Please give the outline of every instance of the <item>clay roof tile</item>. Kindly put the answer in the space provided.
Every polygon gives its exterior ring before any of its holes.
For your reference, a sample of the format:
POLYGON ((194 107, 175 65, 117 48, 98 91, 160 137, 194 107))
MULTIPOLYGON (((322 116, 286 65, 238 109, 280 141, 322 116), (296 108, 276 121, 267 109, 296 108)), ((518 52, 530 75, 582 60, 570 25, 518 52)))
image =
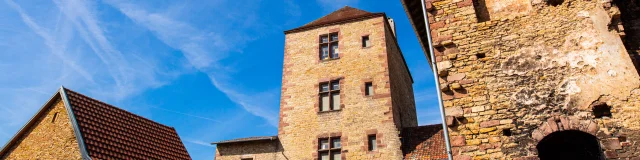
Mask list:
POLYGON ((118 108, 116 107, 65 88, 69 102, 83 137, 89 156, 98 159, 191 159, 178 135, 174 128, 166 126, 118 108))

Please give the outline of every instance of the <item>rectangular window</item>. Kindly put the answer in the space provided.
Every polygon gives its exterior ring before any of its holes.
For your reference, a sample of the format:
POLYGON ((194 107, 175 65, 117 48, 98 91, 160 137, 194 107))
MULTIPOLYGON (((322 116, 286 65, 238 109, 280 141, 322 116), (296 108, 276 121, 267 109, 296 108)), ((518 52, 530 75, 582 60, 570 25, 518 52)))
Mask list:
POLYGON ((340 137, 328 137, 330 138, 325 138, 319 139, 318 154, 318 159, 323 160, 341 160, 341 144, 340 137))
POLYGON ((374 89, 372 83, 373 82, 369 82, 365 83, 365 95, 367 96, 371 96, 375 93, 373 93, 374 89))
POLYGON ((376 135, 369 135, 368 138, 368 150, 371 151, 375 151, 377 148, 376 135))
POLYGON ((321 60, 334 59, 339 58, 339 46, 338 39, 339 37, 337 32, 332 33, 323 35, 320 36, 319 44, 320 52, 320 58, 321 60))
POLYGON ((321 83, 320 85, 319 96, 320 108, 320 112, 325 111, 338 110, 342 109, 340 107, 341 102, 340 99, 340 84, 339 80, 328 81, 330 82, 321 83))
POLYGON ((368 34, 367 36, 363 36, 362 39, 362 45, 363 49, 365 47, 369 47, 371 46, 368 34))
POLYGON ((58 113, 57 111, 56 114, 55 112, 52 118, 51 123, 54 123, 56 120, 58 113))

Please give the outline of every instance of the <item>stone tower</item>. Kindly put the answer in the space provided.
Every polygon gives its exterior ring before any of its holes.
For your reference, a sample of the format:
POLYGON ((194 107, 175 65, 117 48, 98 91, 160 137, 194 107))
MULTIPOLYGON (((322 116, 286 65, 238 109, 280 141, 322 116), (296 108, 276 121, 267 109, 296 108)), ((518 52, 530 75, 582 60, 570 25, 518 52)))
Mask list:
POLYGON ((596 159, 634 159, 640 157, 640 98, 640 78, 636 68, 640 39, 640 1, 634 0, 428 0, 401 0, 404 6, 427 56, 434 55, 445 108, 455 159, 572 159, 584 154, 596 159), (424 17, 426 13, 431 31, 427 32, 424 17), (427 33, 431 33, 432 43, 427 40, 427 33), (428 52, 432 46, 435 52, 428 52))
POLYGON ((278 136, 268 136, 240 138, 216 142, 216 160, 249 160, 260 159, 273 160, 304 159, 327 160, 356 159, 381 159, 388 160, 411 159, 441 159, 446 157, 441 124, 436 125, 418 126, 413 90, 413 81, 395 36, 394 22, 383 13, 372 13, 349 7, 345 7, 298 28, 285 31, 285 44, 278 136))
POLYGON ((345 7, 301 27, 285 32, 285 47, 280 112, 279 139, 286 156, 293 159, 310 159, 328 156, 334 159, 389 159, 402 159, 400 132, 402 128, 417 126, 416 112, 412 86, 412 78, 396 40, 393 29, 384 13, 371 13, 349 7, 345 7))

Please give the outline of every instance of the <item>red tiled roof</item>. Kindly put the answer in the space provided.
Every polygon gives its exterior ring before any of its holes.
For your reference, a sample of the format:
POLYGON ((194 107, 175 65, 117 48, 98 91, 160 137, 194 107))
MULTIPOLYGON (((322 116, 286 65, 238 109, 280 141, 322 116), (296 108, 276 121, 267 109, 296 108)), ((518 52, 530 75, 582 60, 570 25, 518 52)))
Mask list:
POLYGON ((163 125, 105 103, 91 98, 73 91, 65 89, 69 103, 72 109, 86 147, 89 157, 96 159, 191 159, 186 149, 174 128, 163 125))
POLYGON ((423 160, 447 159, 446 148, 441 124, 432 125, 413 127, 404 129, 404 136, 405 140, 403 144, 403 148, 404 158, 410 160, 423 160))
POLYGON ((287 33, 296 32, 324 26, 329 25, 356 20, 378 16, 383 16, 385 13, 372 13, 358 9, 347 6, 344 7, 329 14, 325 16, 311 22, 300 27, 286 31, 284 32, 287 33))

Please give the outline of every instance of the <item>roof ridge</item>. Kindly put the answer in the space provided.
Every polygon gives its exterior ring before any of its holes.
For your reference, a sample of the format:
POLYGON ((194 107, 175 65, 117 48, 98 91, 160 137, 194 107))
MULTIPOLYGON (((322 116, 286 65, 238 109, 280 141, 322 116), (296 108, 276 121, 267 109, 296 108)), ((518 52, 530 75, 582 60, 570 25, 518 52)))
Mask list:
POLYGON ((78 92, 72 90, 64 87, 61 87, 66 90, 64 91, 69 91, 73 93, 78 95, 83 96, 97 102, 102 103, 117 110, 123 111, 123 112, 140 118, 146 121, 161 125, 161 126, 169 128, 175 131, 175 128, 161 123, 159 123, 147 118, 136 114, 118 107, 102 101, 91 97, 78 92))
POLYGON ((360 11, 368 13, 370 13, 370 12, 355 8, 345 5, 345 6, 328 14, 314 20, 310 22, 303 25, 304 26, 308 25, 323 19, 324 18, 333 14, 339 11, 350 9, 354 9, 360 11))
POLYGON ((343 23, 360 19, 365 19, 373 17, 382 16, 385 14, 383 13, 374 13, 359 9, 348 6, 345 6, 328 14, 321 17, 299 27, 289 30, 285 31, 285 34, 288 33, 306 30, 319 27, 328 25, 335 24, 343 23))

